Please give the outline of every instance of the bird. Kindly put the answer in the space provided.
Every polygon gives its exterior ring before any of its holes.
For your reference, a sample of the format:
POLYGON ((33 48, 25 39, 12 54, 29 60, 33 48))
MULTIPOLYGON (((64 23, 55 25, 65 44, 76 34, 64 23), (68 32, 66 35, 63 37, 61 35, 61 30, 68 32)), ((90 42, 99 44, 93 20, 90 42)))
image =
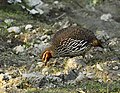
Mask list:
POLYGON ((50 59, 50 58, 63 57, 72 57, 82 55, 84 56, 87 51, 90 50, 91 47, 103 47, 100 40, 98 40, 94 33, 90 30, 86 28, 79 26, 69 26, 71 27, 64 28, 56 32, 53 36, 51 40, 51 42, 50 46, 45 49, 41 54, 41 58, 43 63, 44 61, 46 65, 47 63, 50 59))

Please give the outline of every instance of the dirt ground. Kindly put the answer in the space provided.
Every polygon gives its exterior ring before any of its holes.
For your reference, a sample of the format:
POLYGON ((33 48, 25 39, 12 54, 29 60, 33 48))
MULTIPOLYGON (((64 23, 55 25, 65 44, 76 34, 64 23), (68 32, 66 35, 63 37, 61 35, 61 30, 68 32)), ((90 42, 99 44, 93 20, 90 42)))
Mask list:
MULTIPOLYGON (((20 5, 9 5, 0 7, 0 93, 98 93, 120 93, 120 33, 120 0, 99 0, 95 3, 87 1, 77 0, 61 0, 64 7, 59 9, 60 8, 52 8, 49 13, 41 15, 33 15, 29 14, 26 10, 21 9, 20 5), (76 25, 76 24, 91 30, 93 31, 97 38, 101 40, 105 49, 97 48, 96 49, 92 48, 86 55, 87 59, 81 58, 81 56, 71 58, 67 57, 53 58, 48 62, 49 66, 45 67, 40 58, 40 54, 45 48, 49 46, 51 37, 53 36, 56 31, 67 26, 72 25, 76 25), (11 27, 19 27, 14 31, 10 32, 7 30, 11 27), (16 32, 17 30, 20 29, 20 32, 16 32)), ((51 0, 45 3, 51 4, 50 1, 52 2, 55 0, 51 0)))

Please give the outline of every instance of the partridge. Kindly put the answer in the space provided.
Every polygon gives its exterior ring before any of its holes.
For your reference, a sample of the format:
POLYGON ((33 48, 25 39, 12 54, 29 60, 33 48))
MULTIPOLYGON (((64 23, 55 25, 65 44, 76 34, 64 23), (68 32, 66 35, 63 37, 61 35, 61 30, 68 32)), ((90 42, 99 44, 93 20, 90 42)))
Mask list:
POLYGON ((50 58, 55 57, 72 57, 76 56, 83 55, 92 47, 102 47, 101 42, 101 41, 97 39, 93 32, 85 28, 83 28, 79 26, 70 26, 72 27, 68 27, 63 29, 56 32, 51 41, 51 46, 45 49, 42 53, 41 57, 43 62, 45 62, 46 65, 47 61, 49 61, 50 58))

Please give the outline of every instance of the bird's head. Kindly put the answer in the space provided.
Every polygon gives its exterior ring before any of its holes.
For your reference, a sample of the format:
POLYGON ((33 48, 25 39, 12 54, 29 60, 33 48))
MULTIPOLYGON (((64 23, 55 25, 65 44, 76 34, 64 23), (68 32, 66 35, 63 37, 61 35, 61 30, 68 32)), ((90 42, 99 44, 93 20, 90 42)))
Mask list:
POLYGON ((49 59, 53 57, 53 52, 50 48, 46 48, 43 52, 41 56, 42 61, 45 62, 46 65, 47 61, 49 61, 49 59))

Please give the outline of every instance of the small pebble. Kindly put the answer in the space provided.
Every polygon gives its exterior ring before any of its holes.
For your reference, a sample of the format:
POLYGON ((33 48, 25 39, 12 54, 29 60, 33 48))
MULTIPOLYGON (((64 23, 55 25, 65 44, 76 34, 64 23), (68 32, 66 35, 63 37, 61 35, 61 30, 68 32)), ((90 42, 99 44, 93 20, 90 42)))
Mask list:
POLYGON ((54 1, 54 4, 58 4, 60 2, 58 1, 54 1))
POLYGON ((16 55, 17 54, 24 51, 25 50, 23 46, 19 45, 20 46, 17 46, 12 50, 16 51, 16 55))
POLYGON ((30 24, 29 24, 25 26, 25 30, 28 30, 32 28, 33 26, 30 24))
POLYGON ((9 31, 7 32, 11 32, 20 33, 21 31, 22 30, 18 27, 11 27, 7 29, 9 31))
POLYGON ((114 70, 118 70, 120 68, 118 66, 114 66, 113 68, 114 70))
POLYGON ((99 65, 101 64, 97 64, 96 66, 98 70, 103 71, 103 68, 99 65))
POLYGON ((109 12, 108 14, 104 14, 99 18, 104 21, 109 21, 112 17, 112 16, 109 12))

